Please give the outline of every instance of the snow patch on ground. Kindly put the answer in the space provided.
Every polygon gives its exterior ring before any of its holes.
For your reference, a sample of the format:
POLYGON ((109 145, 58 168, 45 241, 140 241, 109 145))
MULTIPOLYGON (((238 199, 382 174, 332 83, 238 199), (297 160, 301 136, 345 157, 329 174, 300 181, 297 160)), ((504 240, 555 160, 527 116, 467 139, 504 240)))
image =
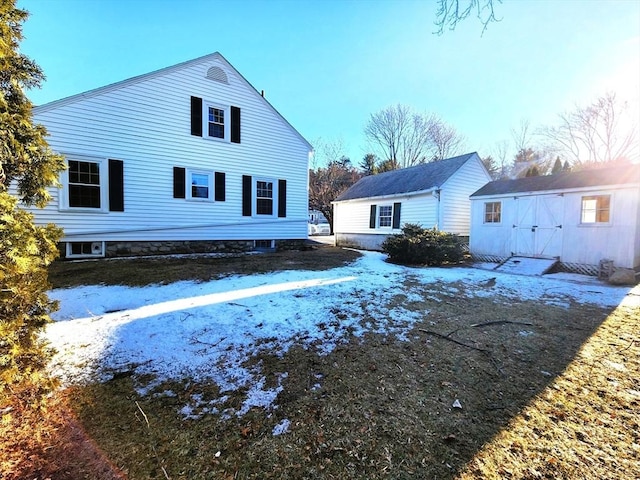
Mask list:
MULTIPOLYGON (((426 298, 438 299, 442 296, 489 297, 498 302, 516 302, 534 300, 569 308, 572 302, 596 304, 613 307, 624 301, 630 305, 639 304, 640 288, 616 287, 593 281, 581 282, 574 277, 529 277, 473 268, 411 268, 386 263, 383 253, 363 252, 363 256, 351 265, 324 271, 290 271, 244 276, 233 276, 205 283, 188 282, 140 287, 106 286, 87 286, 50 291, 50 298, 60 301, 60 310, 53 315, 55 322, 47 327, 45 337, 57 351, 51 366, 52 372, 66 384, 108 380, 117 374, 127 373, 153 376, 155 383, 139 386, 142 395, 165 380, 190 378, 193 382, 213 381, 223 394, 242 389, 248 392, 242 408, 225 415, 242 415, 253 407, 270 408, 288 374, 282 373, 275 388, 267 389, 259 365, 247 366, 247 360, 264 350, 284 355, 295 343, 325 356, 342 343, 371 331, 389 335, 404 341, 414 324, 430 313, 409 311, 410 303, 423 300, 423 295, 406 289, 405 280, 410 279, 426 290, 426 298)), ((181 412, 187 419, 218 410, 221 401, 207 402, 194 396, 181 412)))

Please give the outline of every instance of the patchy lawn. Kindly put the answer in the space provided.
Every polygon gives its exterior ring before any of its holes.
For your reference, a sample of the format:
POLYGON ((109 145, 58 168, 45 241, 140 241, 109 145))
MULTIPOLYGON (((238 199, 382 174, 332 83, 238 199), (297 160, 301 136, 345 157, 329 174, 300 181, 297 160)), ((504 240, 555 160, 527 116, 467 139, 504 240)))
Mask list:
MULTIPOLYGON (((343 267, 345 251, 331 248, 308 253, 339 257, 332 269, 280 271, 281 259, 266 274, 232 275, 230 271, 196 278, 206 281, 137 287, 92 286, 54 290, 63 307, 48 336, 60 352, 52 368, 69 385, 61 394, 91 441, 93 455, 100 457, 114 478, 263 478, 467 478, 639 478, 640 346, 638 340, 639 290, 576 282, 558 276, 532 278, 467 268, 408 268, 385 263, 381 254, 369 253, 343 267)), ((95 478, 71 464, 80 474, 60 478, 95 478)))

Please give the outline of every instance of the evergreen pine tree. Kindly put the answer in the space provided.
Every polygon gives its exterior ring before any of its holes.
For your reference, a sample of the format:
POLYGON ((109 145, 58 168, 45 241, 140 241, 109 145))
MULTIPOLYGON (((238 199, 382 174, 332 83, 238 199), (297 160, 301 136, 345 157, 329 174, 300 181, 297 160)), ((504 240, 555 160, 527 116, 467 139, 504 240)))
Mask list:
POLYGON ((4 404, 10 395, 35 403, 51 385, 44 372, 49 353, 39 336, 44 326, 50 321, 49 314, 56 306, 48 298, 47 267, 58 255, 56 243, 62 232, 52 224, 46 227, 35 226, 33 215, 20 208, 19 203, 43 207, 50 198, 46 188, 57 183, 58 174, 64 167, 63 158, 52 153, 45 140, 46 129, 32 123, 32 105, 23 90, 39 86, 44 77, 39 67, 30 59, 19 53, 19 43, 22 39, 22 25, 28 16, 26 11, 16 8, 14 0, 0 0, 0 405, 4 404))

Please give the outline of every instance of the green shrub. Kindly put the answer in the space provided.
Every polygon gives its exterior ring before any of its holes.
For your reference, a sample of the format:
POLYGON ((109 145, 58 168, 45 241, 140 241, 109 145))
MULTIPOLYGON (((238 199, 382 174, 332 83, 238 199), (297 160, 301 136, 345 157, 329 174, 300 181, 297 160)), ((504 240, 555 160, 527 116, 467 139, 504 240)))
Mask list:
POLYGON ((390 260, 396 263, 412 265, 421 265, 436 266, 448 263, 457 263, 463 260, 464 254, 464 246, 459 237, 453 234, 440 231, 436 228, 426 229, 416 224, 405 224, 402 229, 402 233, 388 237, 382 245, 383 252, 388 254, 390 260))

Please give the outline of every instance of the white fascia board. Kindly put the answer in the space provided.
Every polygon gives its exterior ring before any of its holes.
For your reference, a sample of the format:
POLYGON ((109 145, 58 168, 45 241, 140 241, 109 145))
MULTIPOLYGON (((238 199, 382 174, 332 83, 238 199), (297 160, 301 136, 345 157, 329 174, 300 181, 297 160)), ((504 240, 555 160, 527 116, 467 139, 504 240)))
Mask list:
POLYGON ((478 196, 470 196, 471 200, 477 199, 498 198, 507 198, 542 195, 581 193, 603 191, 617 190, 634 189, 640 188, 640 183, 638 184, 628 184, 606 185, 565 189, 530 191, 513 192, 498 194, 490 194, 478 196))
POLYGON ((358 202, 377 201, 381 200, 383 201, 391 199, 407 198, 422 195, 428 194, 440 189, 442 187, 435 187, 425 190, 409 192, 386 195, 382 196, 370 197, 363 197, 339 201, 333 201, 330 203, 334 204, 351 203, 358 202))

